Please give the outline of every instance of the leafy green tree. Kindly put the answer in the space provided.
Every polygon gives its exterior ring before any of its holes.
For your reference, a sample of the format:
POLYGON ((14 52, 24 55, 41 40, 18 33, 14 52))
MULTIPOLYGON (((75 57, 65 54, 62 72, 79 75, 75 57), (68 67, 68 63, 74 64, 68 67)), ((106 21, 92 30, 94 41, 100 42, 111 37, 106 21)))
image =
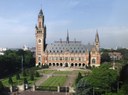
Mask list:
POLYGON ((112 61, 111 60, 109 54, 108 56, 108 52, 103 52, 101 55, 101 63, 108 62, 112 61))
POLYGON ((28 84, 28 82, 27 78, 24 78, 24 84, 28 84))
POLYGON ((40 77, 39 71, 38 73, 36 70, 35 75, 36 77, 40 77))
POLYGON ((77 77, 75 81, 75 84, 77 84, 82 77, 81 73, 79 72, 77 77))
POLYGON ((1 80, 0 83, 0 90, 1 92, 4 88, 4 86, 1 80))
POLYGON ((16 75, 16 80, 20 80, 20 76, 18 72, 16 75))
POLYGON ((120 72, 120 80, 118 80, 122 82, 121 90, 126 94, 124 95, 127 95, 128 93, 128 64, 125 64, 127 65, 123 66, 121 71, 120 72))
POLYGON ((27 76, 26 71, 24 69, 23 74, 24 77, 27 76))
POLYGON ((98 68, 93 69, 92 72, 88 77, 88 81, 93 88, 95 91, 95 88, 98 92, 102 92, 100 93, 105 92, 110 92, 111 90, 112 82, 113 84, 116 80, 118 75, 116 70, 110 69, 110 66, 108 64, 104 64, 102 65, 98 68), (99 88, 99 91, 98 90, 99 88))
POLYGON ((121 71, 120 72, 120 81, 124 82, 122 83, 128 82, 128 64, 124 65, 126 66, 123 66, 121 71))
POLYGON ((8 82, 11 86, 13 83, 13 81, 11 77, 9 77, 8 82))
POLYGON ((76 95, 91 95, 91 87, 89 83, 86 78, 87 77, 80 79, 76 86, 76 95))
POLYGON ((30 74, 30 80, 34 81, 32 80, 34 80, 34 75, 32 74, 30 74))

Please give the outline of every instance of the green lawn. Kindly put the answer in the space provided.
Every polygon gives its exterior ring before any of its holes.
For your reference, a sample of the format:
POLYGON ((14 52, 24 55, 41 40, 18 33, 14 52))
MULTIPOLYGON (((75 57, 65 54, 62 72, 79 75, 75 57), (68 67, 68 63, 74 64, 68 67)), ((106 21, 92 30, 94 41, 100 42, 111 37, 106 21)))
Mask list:
POLYGON ((66 81, 66 76, 54 76, 49 78, 41 85, 44 86, 59 86, 57 85, 63 86, 66 81))

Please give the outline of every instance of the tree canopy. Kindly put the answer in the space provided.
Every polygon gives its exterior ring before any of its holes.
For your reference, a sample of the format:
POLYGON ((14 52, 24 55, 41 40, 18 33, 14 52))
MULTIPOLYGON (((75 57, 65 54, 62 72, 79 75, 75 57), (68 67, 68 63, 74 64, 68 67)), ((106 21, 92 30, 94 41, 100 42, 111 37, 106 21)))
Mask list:
POLYGON ((20 71, 21 69, 21 65, 22 55, 24 60, 23 64, 24 68, 26 68, 31 67, 35 65, 35 58, 33 57, 33 53, 29 51, 17 50, 19 51, 13 50, 7 50, 4 55, 1 55, 0 58, 0 70, 1 74, 0 72, 0 78, 3 78, 4 77, 20 71))

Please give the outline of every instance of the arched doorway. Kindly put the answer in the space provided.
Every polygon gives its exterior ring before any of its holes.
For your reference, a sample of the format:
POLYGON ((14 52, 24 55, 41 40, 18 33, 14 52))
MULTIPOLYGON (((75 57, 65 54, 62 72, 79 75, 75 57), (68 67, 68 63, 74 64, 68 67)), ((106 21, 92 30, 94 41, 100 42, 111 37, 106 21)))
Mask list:
POLYGON ((68 63, 65 63, 65 67, 68 67, 68 63))
POLYGON ((61 68, 63 65, 61 62, 60 64, 61 68))
POLYGON ((42 64, 39 62, 38 65, 39 66, 42 64))
POLYGON ((53 63, 53 66, 55 66, 55 63, 53 63))
POLYGON ((83 62, 82 66, 84 67, 85 65, 83 62))
POLYGON ((81 65, 81 63, 79 63, 79 68, 81 65))
POLYGON ((77 66, 77 63, 75 63, 75 66, 77 66))
POLYGON ((71 67, 75 66, 73 65, 75 64, 71 63, 71 67))
POLYGON ((49 66, 51 66, 51 63, 49 63, 49 66))
POLYGON ((59 63, 56 63, 56 66, 59 66, 59 63))

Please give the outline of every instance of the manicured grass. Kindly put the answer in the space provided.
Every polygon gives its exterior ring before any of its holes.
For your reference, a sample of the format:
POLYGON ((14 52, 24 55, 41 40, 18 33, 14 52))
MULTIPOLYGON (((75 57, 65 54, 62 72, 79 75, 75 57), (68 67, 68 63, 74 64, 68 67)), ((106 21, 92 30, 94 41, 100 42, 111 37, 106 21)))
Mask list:
POLYGON ((44 86, 59 86, 57 85, 63 86, 66 81, 66 76, 54 76, 49 78, 41 85, 44 86))
POLYGON ((66 75, 71 73, 73 71, 55 71, 54 74, 66 74, 66 75))

